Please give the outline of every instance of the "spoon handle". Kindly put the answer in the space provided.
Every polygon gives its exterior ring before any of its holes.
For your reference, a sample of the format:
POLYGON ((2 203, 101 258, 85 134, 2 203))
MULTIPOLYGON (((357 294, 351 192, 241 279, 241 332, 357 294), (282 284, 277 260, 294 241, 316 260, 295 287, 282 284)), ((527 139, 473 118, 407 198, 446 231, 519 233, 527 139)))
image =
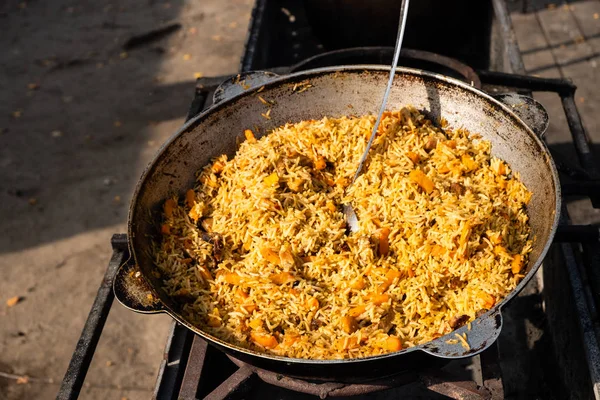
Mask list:
POLYGON ((352 181, 352 183, 357 179, 367 158, 370 149, 381 121, 382 115, 385 109, 393 81, 402 45, 409 5, 409 0, 402 0, 399 25, 397 38, 395 46, 394 56, 391 67, 390 74, 386 89, 383 98, 380 110, 375 123, 370 137, 365 150, 360 160, 358 168, 352 181))

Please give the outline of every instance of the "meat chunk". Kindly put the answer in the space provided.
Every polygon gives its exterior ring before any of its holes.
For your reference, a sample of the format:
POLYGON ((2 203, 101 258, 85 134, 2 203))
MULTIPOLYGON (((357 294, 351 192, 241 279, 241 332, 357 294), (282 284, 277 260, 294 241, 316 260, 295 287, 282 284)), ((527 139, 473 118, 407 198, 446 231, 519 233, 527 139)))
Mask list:
POLYGON ((433 150, 437 147, 437 139, 433 138, 430 138, 426 143, 424 147, 424 149, 428 152, 432 151, 433 150))
POLYGON ((461 327, 466 323, 467 323, 469 319, 469 315, 457 315, 450 319, 449 324, 452 329, 457 329, 461 327))
POLYGON ((464 194, 466 190, 464 186, 458 183, 452 183, 450 187, 450 191, 458 196, 464 195, 464 194))
POLYGON ((395 314, 393 310, 389 311, 389 312, 382 316, 377 326, 385 332, 388 333, 393 327, 393 323, 395 316, 395 314))
POLYGON ((216 262, 222 261, 223 257, 224 243, 221 235, 217 233, 210 233, 201 232, 201 238, 205 241, 211 243, 213 246, 213 257, 216 262))
POLYGON ((327 324, 318 318, 313 318, 310 323, 310 326, 311 330, 315 331, 319 329, 321 326, 325 326, 327 324))

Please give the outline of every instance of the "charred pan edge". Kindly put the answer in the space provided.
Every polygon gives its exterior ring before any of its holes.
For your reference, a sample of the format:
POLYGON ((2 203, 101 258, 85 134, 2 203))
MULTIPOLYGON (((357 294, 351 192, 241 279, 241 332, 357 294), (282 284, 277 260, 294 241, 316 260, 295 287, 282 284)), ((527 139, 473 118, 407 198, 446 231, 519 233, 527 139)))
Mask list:
MULTIPOLYGON (((531 137, 538 146, 537 151, 542 154, 552 174, 552 181, 555 191, 555 207, 552 225, 547 241, 538 258, 528 273, 512 292, 493 308, 472 323, 474 330, 470 331, 471 336, 479 329, 483 345, 477 346, 471 350, 462 349, 461 345, 448 346, 446 340, 453 338, 454 334, 463 332, 464 327, 447 335, 423 344, 393 353, 369 357, 338 360, 322 360, 300 359, 270 355, 235 346, 209 335, 189 323, 171 306, 170 302, 163 302, 165 312, 192 331, 216 345, 246 355, 279 362, 310 365, 327 364, 335 365, 339 364, 369 362, 393 357, 418 351, 422 351, 440 358, 457 358, 473 356, 483 351, 493 343, 500 332, 501 324, 497 319, 502 307, 523 289, 539 268, 552 243, 559 221, 561 205, 561 193, 557 170, 546 146, 524 122, 509 108, 486 93, 458 80, 441 75, 416 69, 397 67, 397 73, 408 75, 415 79, 427 78, 443 82, 472 94, 486 99, 493 108, 506 114, 531 137), (492 319, 496 322, 490 326, 486 325, 480 330, 476 323, 492 319)), ((154 170, 157 163, 164 155, 166 149, 181 135, 193 128, 211 113, 226 107, 243 97, 253 95, 260 88, 253 88, 234 97, 227 99, 208 109, 186 123, 162 145, 154 158, 145 169, 134 191, 128 217, 128 233, 130 250, 134 261, 137 265, 137 256, 132 244, 134 237, 134 221, 135 205, 142 191, 146 180, 154 170)), ((338 72, 361 73, 389 71, 389 67, 374 65, 353 65, 322 68, 300 72, 276 78, 265 85, 265 88, 291 83, 338 72)), ((161 296, 143 273, 143 278, 151 289, 152 294, 161 300, 161 296)))

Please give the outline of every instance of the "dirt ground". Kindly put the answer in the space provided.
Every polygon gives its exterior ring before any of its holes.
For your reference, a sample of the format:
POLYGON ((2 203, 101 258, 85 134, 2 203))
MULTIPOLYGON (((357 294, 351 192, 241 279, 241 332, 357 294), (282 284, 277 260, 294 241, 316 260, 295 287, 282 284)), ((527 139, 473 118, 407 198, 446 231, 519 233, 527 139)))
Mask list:
MULTIPOLYGON (((0 399, 50 399, 55 397, 111 254, 109 239, 113 233, 124 232, 129 198, 140 174, 161 143, 182 124, 192 98, 195 77, 221 75, 237 71, 253 0, 160 1, 58 0, 50 2, 8 0, 0 3, 0 49, 0 228, 0 399), (124 46, 130 38, 170 25, 174 31, 164 37, 125 50, 124 46), (17 296, 20 302, 10 307, 5 302, 17 296)), ((572 77, 580 87, 577 101, 586 126, 596 143, 600 141, 596 111, 600 103, 598 61, 600 50, 600 1, 573 2, 571 10, 560 5, 512 16, 528 73, 554 77, 572 77)), ((80 399, 146 399, 150 397, 171 320, 165 316, 142 316, 114 304, 80 399)), ((549 109, 552 123, 547 136, 554 150, 560 150, 569 141, 559 99, 540 93, 538 97, 549 109)), ((575 210, 577 222, 600 221, 600 213, 585 203, 575 210)))
MULTIPOLYGON (((253 3, 249 0, 163 1, 31 1, 0 2, 0 49, 0 192, 0 276, 0 373, 31 376, 27 384, 0 376, 0 399, 54 399, 111 255, 109 239, 113 233, 124 232, 128 203, 137 178, 161 143, 182 124, 192 99, 195 75, 220 75, 237 71, 253 3), (123 46, 131 37, 178 23, 180 28, 163 38, 125 51, 123 46), (4 302, 17 295, 22 300, 10 308, 4 302)), ((114 304, 82 394, 81 399, 148 399, 151 393, 170 323, 168 316, 139 316, 114 304)))

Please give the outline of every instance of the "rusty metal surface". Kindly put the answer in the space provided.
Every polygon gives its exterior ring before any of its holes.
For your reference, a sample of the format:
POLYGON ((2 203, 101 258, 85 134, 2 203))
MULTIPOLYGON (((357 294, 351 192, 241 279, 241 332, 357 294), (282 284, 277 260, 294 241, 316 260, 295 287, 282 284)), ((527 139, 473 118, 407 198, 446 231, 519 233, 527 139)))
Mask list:
POLYGON ((442 369, 413 370, 356 383, 332 382, 321 382, 308 378, 304 379, 294 378, 278 373, 259 369, 230 356, 225 357, 209 347, 206 341, 196 335, 187 360, 183 362, 186 371, 180 387, 176 389, 170 398, 189 399, 203 398, 208 392, 214 399, 255 398, 266 398, 266 393, 279 398, 290 398, 299 399, 306 395, 328 398, 360 396, 367 398, 395 398, 419 394, 423 398, 439 398, 439 394, 454 399, 504 399, 497 350, 495 346, 463 365, 471 365, 471 375, 468 367, 461 373, 459 364, 450 365, 442 369), (224 373, 215 371, 231 371, 224 373))
POLYGON ((506 107, 489 96, 459 81, 423 71, 400 68, 390 97, 389 108, 413 105, 435 120, 445 118, 451 126, 460 126, 480 134, 492 143, 494 155, 508 162, 513 171, 521 172, 524 182, 534 195, 528 208, 535 241, 526 277, 505 300, 477 320, 467 338, 474 350, 467 351, 460 345, 448 345, 446 337, 393 354, 350 360, 303 360, 272 356, 236 347, 208 335, 186 321, 179 312, 179 307, 160 290, 160 282, 152 275, 151 235, 156 234, 162 201, 173 193, 183 193, 194 181, 194 173, 219 154, 234 155, 237 137, 244 129, 254 127, 258 136, 264 135, 271 129, 289 122, 346 115, 350 112, 359 115, 375 112, 379 93, 384 84, 388 68, 376 66, 353 66, 314 70, 279 78, 266 85, 260 96, 269 101, 275 100, 275 104, 264 105, 257 97, 254 89, 220 103, 189 122, 164 145, 139 182, 134 195, 129 220, 130 243, 143 277, 149 282, 155 296, 159 297, 168 313, 184 325, 227 352, 263 368, 285 371, 292 375, 320 368, 320 373, 333 381, 343 375, 350 376, 358 365, 367 373, 380 373, 380 368, 400 355, 406 363, 419 357, 414 352, 425 351, 436 357, 462 357, 474 355, 492 344, 501 327, 500 308, 522 288, 536 271, 554 233, 558 219, 555 211, 560 204, 560 190, 555 168, 545 146, 525 124, 506 107), (301 83, 311 83, 301 94, 293 88, 301 83), (266 121, 262 114, 271 108, 271 119, 266 121), (339 366, 333 370, 328 365, 339 366))
POLYGON ((437 393, 450 397, 451 399, 472 400, 492 399, 490 391, 484 387, 480 387, 474 381, 465 381, 455 380, 451 375, 438 371, 430 371, 429 373, 421 375, 421 380, 428 389, 437 393))
POLYGON ((113 281, 113 291, 115 296, 122 305, 137 312, 150 314, 163 312, 162 304, 153 294, 152 290, 145 279, 142 278, 141 271, 133 265, 125 262, 118 270, 113 281))
POLYGON ((322 382, 311 381, 306 379, 293 378, 282 374, 253 367, 229 355, 229 359, 239 367, 249 369, 265 382, 273 385, 297 392, 307 394, 318 396, 321 398, 363 395, 401 386, 418 380, 418 376, 416 372, 408 372, 372 380, 364 383, 322 382))
MULTIPOLYGON (((220 400, 229 398, 244 390, 244 385, 251 379, 254 374, 251 368, 245 366, 240 368, 224 382, 205 397, 205 400, 220 400)), ((182 400, 189 400, 186 398, 182 398, 182 400)))
POLYGON ((208 346, 207 342, 198 336, 194 336, 189 356, 189 362, 187 363, 178 398, 183 399, 196 399, 198 387, 205 363, 208 346))
POLYGON ((497 362, 497 354, 495 350, 482 353, 485 357, 482 363, 480 380, 483 382, 483 386, 474 381, 459 378, 452 374, 440 369, 429 369, 422 371, 413 371, 371 380, 363 383, 317 382, 304 379, 291 378, 278 373, 255 368, 233 357, 228 358, 239 367, 252 370, 260 379, 269 384, 296 392, 317 396, 321 398, 334 397, 359 396, 401 387, 419 381, 422 387, 453 399, 485 399, 498 400, 503 398, 503 392, 499 366, 497 362))

